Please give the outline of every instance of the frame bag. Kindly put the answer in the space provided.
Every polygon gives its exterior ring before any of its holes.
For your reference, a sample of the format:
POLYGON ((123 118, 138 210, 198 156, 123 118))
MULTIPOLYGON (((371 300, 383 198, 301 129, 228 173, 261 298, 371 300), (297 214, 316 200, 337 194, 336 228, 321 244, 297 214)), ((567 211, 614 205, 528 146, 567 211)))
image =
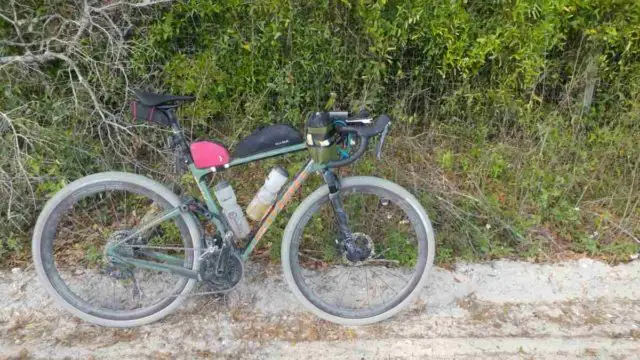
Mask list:
POLYGON ((290 126, 282 124, 275 124, 257 130, 239 142, 234 151, 234 158, 241 158, 264 152, 302 143, 304 142, 299 132, 290 126))
POLYGON ((230 156, 226 148, 223 144, 213 141, 197 141, 190 143, 190 150, 194 165, 197 169, 210 168, 215 171, 229 167, 230 156))

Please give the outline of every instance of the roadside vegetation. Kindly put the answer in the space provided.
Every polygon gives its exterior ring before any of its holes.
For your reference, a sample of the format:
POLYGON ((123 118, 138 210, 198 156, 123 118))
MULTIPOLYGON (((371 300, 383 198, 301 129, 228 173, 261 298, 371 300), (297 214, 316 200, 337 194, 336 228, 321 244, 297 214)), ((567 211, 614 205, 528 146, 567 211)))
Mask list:
MULTIPOLYGON (((457 260, 512 258, 542 261, 585 255, 613 262, 626 261, 640 251, 640 5, 636 0, 398 1, 338 1, 228 0, 212 2, 190 1, 147 1, 137 6, 117 2, 56 0, 7 0, 0 5, 0 214, 0 264, 13 266, 28 263, 30 229, 45 201, 65 184, 87 174, 110 169, 140 172, 180 187, 183 193, 194 191, 193 184, 175 172, 163 130, 133 123, 128 112, 129 89, 137 88, 197 96, 197 101, 182 108, 183 125, 190 138, 216 138, 231 147, 255 128, 274 123, 288 123, 302 129, 308 112, 319 110, 368 108, 372 113, 389 113, 395 121, 381 163, 370 155, 341 173, 378 174, 404 185, 420 198, 434 222, 438 243, 437 259, 442 265, 457 260)), ((276 161, 270 160, 222 174, 233 183, 241 202, 246 205, 276 161)), ((262 245, 264 257, 276 260, 287 213, 283 213, 262 245)), ((279 161, 293 174, 305 159, 302 153, 279 161)), ((311 179, 307 194, 320 180, 311 179)))

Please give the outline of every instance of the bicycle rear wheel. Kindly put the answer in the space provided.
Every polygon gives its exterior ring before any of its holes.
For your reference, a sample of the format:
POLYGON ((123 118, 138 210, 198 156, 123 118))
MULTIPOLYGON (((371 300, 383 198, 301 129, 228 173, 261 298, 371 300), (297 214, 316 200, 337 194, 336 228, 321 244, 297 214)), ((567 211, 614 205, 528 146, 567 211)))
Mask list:
MULTIPOLYGON (((33 259, 41 282, 57 302, 75 315, 94 324, 113 327, 127 327, 143 325, 160 319, 176 309, 195 285, 195 281, 169 272, 142 268, 115 262, 106 249, 119 242, 136 229, 156 218, 164 212, 180 205, 180 199, 164 186, 143 176, 128 173, 111 172, 92 175, 73 182, 56 194, 46 205, 39 217, 34 230, 32 246, 33 259)), ((193 216, 187 213, 182 213, 175 218, 163 222, 147 230, 133 242, 120 244, 116 249, 118 255, 136 258, 145 257, 143 251, 153 251, 156 257, 163 257, 174 264, 197 272, 200 246, 200 229, 193 216)))
POLYGON ((334 215, 327 186, 323 186, 306 198, 296 210, 285 230, 282 246, 282 262, 285 278, 294 293, 304 305, 321 318, 345 325, 361 325, 374 323, 389 318, 410 304, 424 286, 428 272, 433 263, 435 247, 433 231, 428 216, 416 198, 397 184, 376 177, 352 177, 342 179, 340 194, 350 227, 356 242, 368 255, 365 260, 355 261, 348 260, 334 215))

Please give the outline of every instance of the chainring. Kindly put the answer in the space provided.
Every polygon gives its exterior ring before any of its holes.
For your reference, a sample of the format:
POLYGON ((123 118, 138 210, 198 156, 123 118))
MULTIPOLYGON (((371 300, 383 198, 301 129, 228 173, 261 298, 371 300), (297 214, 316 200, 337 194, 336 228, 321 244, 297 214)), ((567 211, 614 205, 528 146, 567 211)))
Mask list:
POLYGON ((216 292, 225 292, 231 290, 239 283, 243 276, 244 270, 243 263, 240 257, 235 253, 230 253, 223 272, 219 275, 216 271, 220 257, 220 251, 216 251, 204 255, 201 260, 200 273, 202 279, 206 287, 207 291, 216 292))

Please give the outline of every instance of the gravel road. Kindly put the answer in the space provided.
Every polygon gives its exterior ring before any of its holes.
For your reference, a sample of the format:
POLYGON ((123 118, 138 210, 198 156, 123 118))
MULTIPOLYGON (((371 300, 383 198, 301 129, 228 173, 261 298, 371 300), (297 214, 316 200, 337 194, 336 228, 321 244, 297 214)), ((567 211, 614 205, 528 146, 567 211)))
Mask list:
POLYGON ((481 264, 458 264, 453 271, 439 268, 431 273, 429 283, 414 306, 391 320, 371 326, 352 328, 335 325, 318 319, 308 313, 299 305, 282 280, 279 267, 249 266, 247 277, 237 289, 223 297, 193 297, 178 311, 161 322, 133 329, 109 329, 90 325, 74 318, 56 307, 38 284, 33 271, 28 269, 0 272, 0 358, 157 359, 189 358, 396 359, 414 358, 451 359, 567 359, 583 358, 604 359, 640 359, 640 261, 614 266, 588 259, 545 265, 503 261, 481 264))

